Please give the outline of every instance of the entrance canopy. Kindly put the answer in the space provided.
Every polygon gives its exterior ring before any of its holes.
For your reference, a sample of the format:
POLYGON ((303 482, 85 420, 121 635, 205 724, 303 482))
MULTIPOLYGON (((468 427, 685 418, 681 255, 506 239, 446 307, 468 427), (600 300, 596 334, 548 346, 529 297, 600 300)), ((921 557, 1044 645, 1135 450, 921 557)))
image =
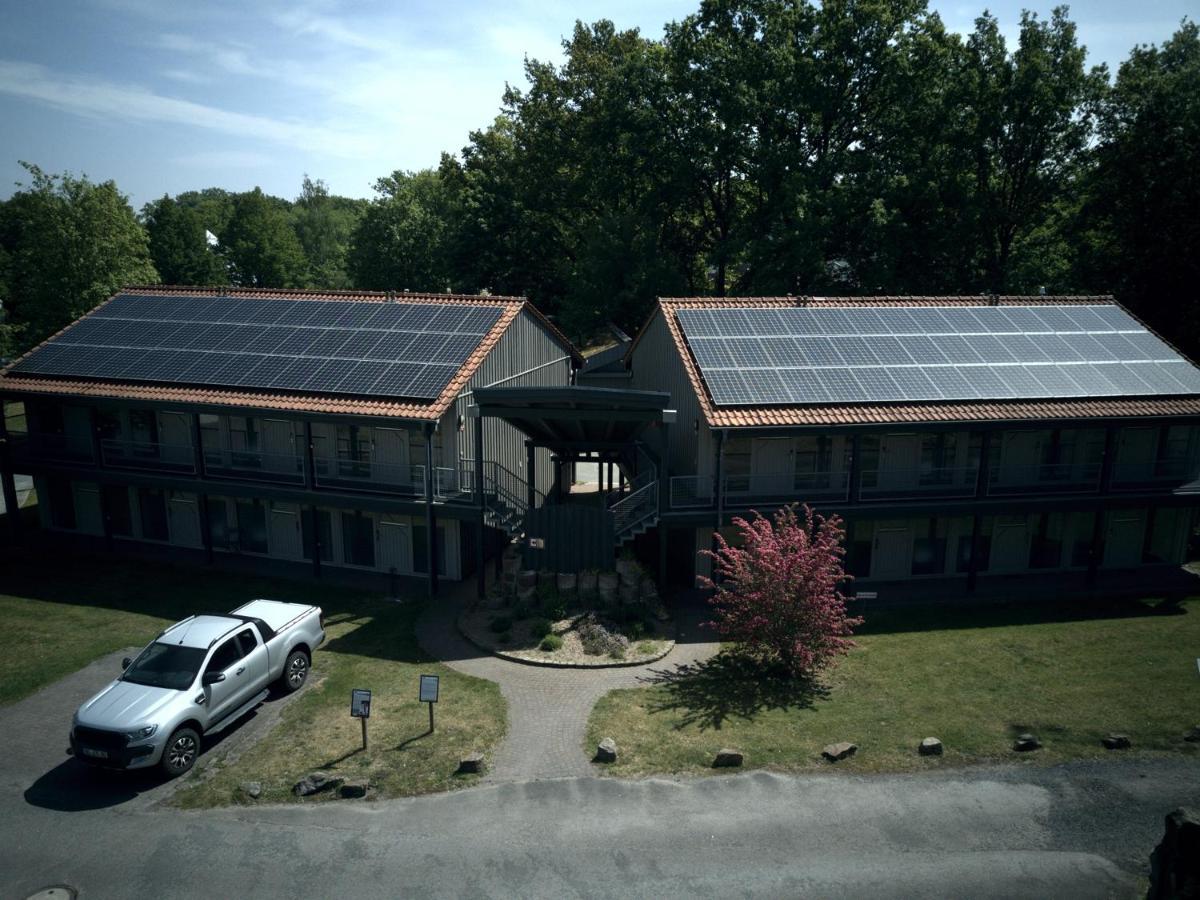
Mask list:
POLYGON ((496 387, 475 389, 472 394, 480 416, 500 418, 524 433, 534 445, 544 447, 563 456, 590 451, 620 450, 629 446, 640 437, 644 430, 655 424, 672 421, 675 411, 666 409, 670 401, 669 393, 577 386, 556 386, 552 387, 496 387))

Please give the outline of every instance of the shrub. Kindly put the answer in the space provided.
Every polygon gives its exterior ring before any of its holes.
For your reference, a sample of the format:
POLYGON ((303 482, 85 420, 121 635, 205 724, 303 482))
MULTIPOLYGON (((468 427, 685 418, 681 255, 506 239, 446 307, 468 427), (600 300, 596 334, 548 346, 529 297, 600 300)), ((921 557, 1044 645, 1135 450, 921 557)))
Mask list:
POLYGON ((510 642, 512 637, 511 632, 506 631, 497 635, 497 640, 499 643, 506 644, 510 642))
POLYGON ((530 632, 533 637, 540 638, 550 634, 552 630, 551 624, 547 619, 537 618, 532 620, 529 626, 530 632))
POLYGON ((561 599, 554 598, 542 605, 541 610, 542 614, 548 619, 554 621, 558 621, 566 617, 567 611, 566 605, 561 599))
POLYGON ((637 652, 642 655, 647 655, 657 651, 657 644, 653 641, 646 640, 640 642, 637 646, 637 652))
POLYGON ((505 632, 510 631, 513 621, 512 616, 499 616, 492 619, 489 626, 491 631, 498 634, 505 632))
POLYGON ((560 636, 552 634, 547 634, 542 639, 539 645, 540 649, 547 652, 553 652, 559 650, 563 644, 563 640, 560 636))
POLYGON ((516 620, 522 620, 527 618, 532 614, 533 609, 529 603, 525 601, 517 601, 512 608, 512 617, 516 620))
POLYGON ((618 647, 609 651, 608 656, 615 660, 624 660, 626 656, 625 648, 618 647))
POLYGON ((623 654, 629 643, 628 639, 616 632, 615 628, 600 621, 592 612, 580 619, 576 626, 585 653, 592 655, 600 655, 611 654, 619 649, 623 654))
POLYGON ((641 621, 635 621, 626 628, 626 632, 631 641, 638 640, 645 636, 646 632, 645 624, 641 621))

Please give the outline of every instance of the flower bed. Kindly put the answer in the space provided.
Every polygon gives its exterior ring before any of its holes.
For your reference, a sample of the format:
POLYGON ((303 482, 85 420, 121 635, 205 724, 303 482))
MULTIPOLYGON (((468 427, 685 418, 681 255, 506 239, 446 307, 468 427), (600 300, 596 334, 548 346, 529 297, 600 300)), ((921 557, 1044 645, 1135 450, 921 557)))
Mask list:
POLYGON ((536 611, 517 619, 512 609, 500 610, 478 608, 460 616, 459 627, 466 637, 478 646, 514 660, 545 665, 595 667, 642 664, 662 658, 675 646, 673 620, 636 619, 622 623, 593 610, 572 611, 563 617, 550 620, 536 611))

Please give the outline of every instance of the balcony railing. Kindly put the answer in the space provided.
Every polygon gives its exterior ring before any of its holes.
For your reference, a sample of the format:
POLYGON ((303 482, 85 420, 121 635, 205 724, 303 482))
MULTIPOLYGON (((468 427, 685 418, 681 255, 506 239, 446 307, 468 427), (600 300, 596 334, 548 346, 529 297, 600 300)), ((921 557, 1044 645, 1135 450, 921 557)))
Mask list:
POLYGON ((1111 477, 1113 489, 1122 490, 1169 489, 1187 491, 1200 491, 1200 462, 1188 459, 1162 459, 1153 461, 1130 463, 1115 463, 1111 477))
MULTIPOLYGON (((806 473, 784 472, 773 473, 733 474, 722 478, 723 497, 727 503, 738 505, 763 500, 787 502, 824 499, 843 500, 848 496, 849 477, 847 472, 826 472, 806 473)), ((673 476, 670 480, 670 501, 672 508, 713 508, 713 478, 705 476, 673 476)))
POLYGON ((424 496, 424 466, 373 461, 367 453, 358 458, 314 456, 315 479, 317 487, 328 487, 419 496, 424 496))
POLYGON ((7 433, 13 462, 39 462, 49 460, 55 461, 91 464, 95 461, 91 436, 32 432, 11 430, 7 433))
POLYGON ((191 473, 195 471, 195 459, 193 446, 189 444, 173 444, 145 441, 134 441, 114 439, 103 439, 101 443, 101 454, 103 465, 114 468, 163 470, 172 472, 191 473))
POLYGON ((216 478, 295 484, 304 484, 304 465, 302 457, 293 453, 285 454, 243 449, 217 449, 207 448, 203 451, 204 471, 206 475, 216 478))
POLYGON ((978 465, 961 467, 932 467, 926 466, 907 468, 864 469, 861 474, 859 497, 864 500, 924 498, 940 498, 969 497, 975 494, 978 475, 978 465))
POLYGON ((993 496, 1032 493, 1080 493, 1098 490, 1102 466, 1100 462, 1090 463, 1057 463, 1033 465, 1009 465, 997 464, 990 467, 987 489, 988 494, 993 496))

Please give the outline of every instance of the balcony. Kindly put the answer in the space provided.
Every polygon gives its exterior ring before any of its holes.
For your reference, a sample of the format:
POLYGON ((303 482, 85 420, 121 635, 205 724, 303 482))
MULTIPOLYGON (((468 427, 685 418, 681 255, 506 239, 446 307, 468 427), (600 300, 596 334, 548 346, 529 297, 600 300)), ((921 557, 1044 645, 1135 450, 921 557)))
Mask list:
POLYGON ((1113 468, 1111 481, 1113 489, 1125 491, 1138 490, 1168 490, 1186 492, 1200 492, 1200 464, 1193 460, 1185 459, 1164 459, 1152 461, 1129 463, 1116 463, 1113 468))
POLYGON ((978 465, 961 467, 946 467, 926 466, 903 468, 864 469, 861 474, 859 496, 863 501, 876 500, 940 498, 961 498, 974 496, 977 488, 978 465))
POLYGON ((29 462, 34 463, 51 461, 91 465, 95 461, 91 435, 80 436, 64 434, 17 431, 9 431, 8 437, 13 463, 29 462))
POLYGON ((304 467, 302 457, 293 453, 283 454, 254 450, 212 449, 206 448, 203 453, 204 474, 213 478, 302 485, 304 481, 304 467))
MULTIPOLYGON (((728 475, 722 478, 722 496, 726 505, 741 506, 761 501, 780 502, 803 502, 813 500, 845 500, 848 495, 849 476, 847 472, 827 472, 807 473, 781 472, 728 475)), ((703 476, 675 476, 670 479, 670 501, 672 508, 710 508, 714 506, 712 478, 703 476)))
POLYGON ((357 491, 377 492, 420 497, 424 495, 424 466, 381 462, 374 460, 368 450, 353 454, 343 454, 336 456, 314 456, 314 467, 316 486, 321 487, 357 491))
POLYGON ((190 473, 195 471, 194 448, 189 444, 168 444, 156 442, 103 439, 100 444, 102 464, 107 467, 141 470, 151 470, 190 473))
POLYGON ((1088 463, 1058 463, 1034 465, 1005 465, 997 464, 990 467, 987 488, 988 496, 1000 496, 1050 493, 1054 494, 1094 492, 1099 489, 1102 466, 1100 462, 1088 463))

